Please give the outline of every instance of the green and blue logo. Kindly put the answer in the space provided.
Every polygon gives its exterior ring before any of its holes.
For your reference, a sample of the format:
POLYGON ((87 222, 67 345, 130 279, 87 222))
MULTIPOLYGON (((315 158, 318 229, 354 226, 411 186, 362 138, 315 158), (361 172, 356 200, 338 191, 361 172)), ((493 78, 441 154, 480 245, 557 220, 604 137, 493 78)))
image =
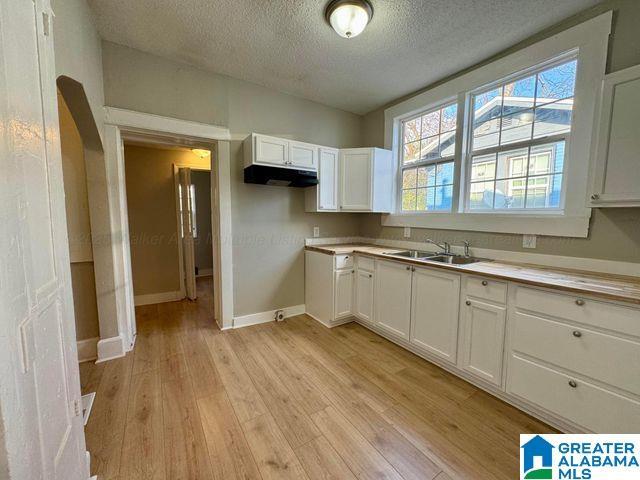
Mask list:
POLYGON ((613 434, 609 435, 597 434, 551 434, 547 435, 520 435, 520 480, 626 480, 640 480, 640 435, 630 434, 613 434))

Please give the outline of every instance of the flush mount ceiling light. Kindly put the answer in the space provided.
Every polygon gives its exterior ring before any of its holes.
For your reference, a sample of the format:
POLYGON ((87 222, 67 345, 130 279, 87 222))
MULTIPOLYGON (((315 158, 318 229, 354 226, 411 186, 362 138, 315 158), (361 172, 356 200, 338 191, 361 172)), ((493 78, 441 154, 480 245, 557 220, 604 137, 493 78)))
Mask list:
POLYGON ((204 158, 209 156, 210 155, 210 151, 209 150, 194 148, 193 150, 192 148, 192 153, 201 158, 204 158))
POLYGON ((363 32, 373 15, 373 9, 370 3, 366 0, 333 0, 327 7, 325 13, 326 19, 339 36, 346 38, 352 38, 363 32))

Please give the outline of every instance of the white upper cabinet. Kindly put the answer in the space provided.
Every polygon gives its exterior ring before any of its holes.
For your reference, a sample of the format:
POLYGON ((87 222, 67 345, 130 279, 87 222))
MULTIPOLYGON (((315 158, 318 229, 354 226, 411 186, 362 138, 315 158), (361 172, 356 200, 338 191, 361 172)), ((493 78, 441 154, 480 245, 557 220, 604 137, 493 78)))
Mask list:
POLYGON ((640 143, 640 65, 606 75, 603 86, 597 141, 594 151, 592 189, 589 193, 588 204, 595 207, 613 207, 640 206, 640 143))
POLYGON ((392 207, 393 175, 392 155, 390 151, 376 148, 359 148, 355 149, 344 149, 340 151, 340 210, 344 211, 377 212, 391 212, 392 207))
POLYGON ((339 157, 339 150, 321 146, 318 150, 318 178, 319 184, 314 187, 308 187, 305 191, 306 211, 313 212, 320 211, 325 212, 338 211, 338 179, 339 157))
POLYGON ((306 143, 291 141, 289 143, 289 166, 307 170, 317 170, 317 164, 318 146, 306 143))
POLYGON ((411 302, 411 329, 410 342, 414 345, 451 363, 456 363, 460 285, 460 275, 436 271, 432 269, 414 267, 411 302))
POLYGON ((244 141, 244 166, 245 168, 251 165, 258 165, 314 171, 317 171, 317 154, 318 146, 281 138, 252 133, 244 141))

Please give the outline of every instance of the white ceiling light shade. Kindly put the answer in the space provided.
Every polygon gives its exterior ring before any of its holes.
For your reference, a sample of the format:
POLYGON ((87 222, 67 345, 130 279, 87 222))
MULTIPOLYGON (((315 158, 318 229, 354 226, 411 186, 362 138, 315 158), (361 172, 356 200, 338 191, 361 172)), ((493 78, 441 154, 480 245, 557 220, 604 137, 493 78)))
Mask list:
POLYGON ((370 3, 366 0, 334 0, 327 6, 325 15, 327 20, 339 36, 346 38, 352 38, 363 32, 373 15, 373 9, 370 3))

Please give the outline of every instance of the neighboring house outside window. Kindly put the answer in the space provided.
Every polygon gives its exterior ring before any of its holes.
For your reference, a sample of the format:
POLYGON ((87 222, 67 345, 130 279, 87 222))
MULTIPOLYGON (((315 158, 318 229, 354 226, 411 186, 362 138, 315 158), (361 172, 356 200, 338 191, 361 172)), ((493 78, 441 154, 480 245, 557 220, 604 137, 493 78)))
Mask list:
POLYGON ((571 130, 574 91, 576 75, 576 60, 572 59, 555 66, 547 67, 527 76, 472 95, 472 124, 471 145, 468 153, 471 163, 466 207, 467 211, 530 209, 561 209, 565 149, 566 139, 571 130))
POLYGON ((452 206, 454 163, 453 159, 455 154, 456 138, 457 105, 453 103, 421 114, 404 122, 403 127, 402 170, 402 211, 450 211, 452 206))

